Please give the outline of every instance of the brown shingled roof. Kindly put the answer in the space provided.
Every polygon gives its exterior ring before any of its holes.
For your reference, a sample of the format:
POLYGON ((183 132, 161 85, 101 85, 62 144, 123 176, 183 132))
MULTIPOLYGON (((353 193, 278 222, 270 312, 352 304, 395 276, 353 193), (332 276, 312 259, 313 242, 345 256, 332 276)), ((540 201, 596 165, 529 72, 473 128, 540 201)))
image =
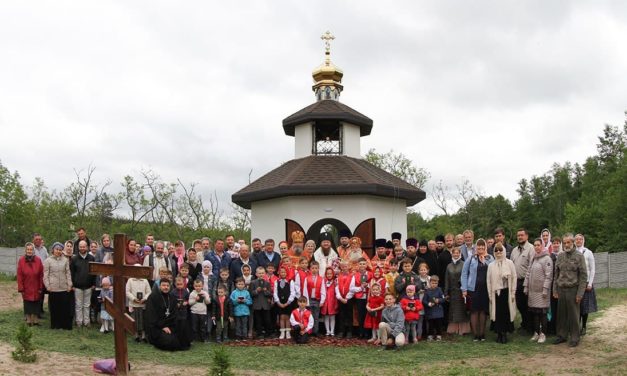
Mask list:
POLYGON ((407 206, 412 206, 421 201, 425 198, 425 192, 413 186, 401 179, 373 165, 365 160, 344 156, 310 156, 302 158, 291 160, 266 174, 239 191, 232 195, 232 201, 242 207, 249 209, 252 202, 281 197, 303 195, 346 195, 363 194, 386 197, 393 197, 404 200, 407 206))
POLYGON ((312 121, 324 121, 345 122, 356 125, 360 127, 360 136, 366 136, 370 134, 373 126, 373 121, 369 118, 348 106, 336 100, 322 100, 314 103, 289 116, 283 120, 283 127, 286 135, 294 136, 294 130, 295 126, 312 121))

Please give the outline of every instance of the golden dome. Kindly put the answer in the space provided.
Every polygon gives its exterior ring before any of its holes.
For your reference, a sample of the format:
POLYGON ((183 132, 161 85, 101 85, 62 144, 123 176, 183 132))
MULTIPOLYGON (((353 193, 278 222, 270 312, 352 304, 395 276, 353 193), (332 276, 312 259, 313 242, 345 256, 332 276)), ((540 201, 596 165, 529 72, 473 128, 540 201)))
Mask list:
POLYGON ((340 93, 343 89, 341 82, 343 75, 343 71, 331 62, 330 55, 330 41, 336 38, 328 31, 321 36, 321 39, 325 41, 325 62, 313 70, 312 75, 314 83, 312 89, 316 94, 317 100, 328 99, 338 99, 340 93))

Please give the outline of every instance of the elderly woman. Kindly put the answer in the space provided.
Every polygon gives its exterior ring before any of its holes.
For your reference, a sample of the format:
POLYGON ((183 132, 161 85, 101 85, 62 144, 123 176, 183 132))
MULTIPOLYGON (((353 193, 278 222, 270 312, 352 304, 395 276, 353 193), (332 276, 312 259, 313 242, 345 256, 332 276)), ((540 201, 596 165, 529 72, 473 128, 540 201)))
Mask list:
POLYGON ((18 292, 22 295, 24 306, 24 313, 26 317, 27 326, 39 325, 38 317, 41 312, 40 302, 42 295, 42 291, 44 287, 43 280, 43 265, 41 260, 34 252, 34 244, 29 242, 25 246, 25 254, 19 260, 17 266, 17 276, 18 292))
POLYGON ((465 262, 462 270, 461 281, 462 296, 466 299, 471 298, 470 310, 471 312, 471 326, 474 336, 474 341, 485 341, 485 330, 488 311, 489 313, 489 301, 487 285, 487 275, 488 265, 494 261, 493 257, 487 253, 487 247, 485 239, 478 239, 476 243, 476 253, 465 262))
POLYGON ((505 257, 505 247, 499 242, 494 245, 494 255, 496 260, 489 265, 487 276, 487 287, 490 304, 490 317, 494 324, 494 330, 497 334, 497 342, 503 344, 507 343, 507 333, 514 330, 513 322, 515 318, 516 314, 515 296, 517 285, 517 276, 514 263, 505 257))
POLYGON ((448 324, 447 333, 452 334, 457 334, 462 335, 470 332, 469 320, 464 300, 461 289, 461 276, 464 262, 463 262, 460 248, 454 247, 452 253, 452 261, 447 267, 445 275, 445 285, 444 292, 449 302, 448 319, 448 324))
POLYGON ((316 245, 315 241, 310 239, 305 242, 304 246, 303 255, 307 257, 311 260, 313 259, 313 255, 316 249, 316 245))
POLYGON ((73 299, 72 288, 72 281, 68 259, 63 255, 64 246, 58 242, 53 244, 52 249, 52 256, 47 258, 44 264, 43 282, 49 293, 49 305, 51 329, 61 329, 72 330, 72 324, 73 299))
POLYGON ((545 247, 545 241, 540 238, 534 240, 534 249, 535 253, 527 272, 524 283, 524 292, 528 297, 528 307, 533 319, 533 323, 534 333, 531 340, 540 343, 545 343, 548 328, 547 323, 547 313, 550 306, 550 296, 553 278, 553 267, 554 263, 545 247))

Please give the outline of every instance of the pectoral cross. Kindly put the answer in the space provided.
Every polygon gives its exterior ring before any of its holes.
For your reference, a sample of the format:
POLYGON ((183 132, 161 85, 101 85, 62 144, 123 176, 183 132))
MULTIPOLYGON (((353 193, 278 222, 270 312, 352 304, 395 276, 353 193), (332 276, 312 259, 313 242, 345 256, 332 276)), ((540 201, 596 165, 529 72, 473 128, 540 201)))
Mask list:
POLYGON ((126 281, 128 277, 139 278, 151 278, 153 267, 135 266, 125 265, 124 263, 127 240, 126 234, 115 234, 114 243, 113 264, 106 264, 90 262, 89 269, 90 274, 113 276, 113 301, 109 298, 105 298, 103 302, 105 309, 114 319, 115 354, 117 375, 128 375, 129 370, 128 365, 128 357, 126 331, 135 334, 135 321, 131 316, 125 313, 126 289, 126 281))

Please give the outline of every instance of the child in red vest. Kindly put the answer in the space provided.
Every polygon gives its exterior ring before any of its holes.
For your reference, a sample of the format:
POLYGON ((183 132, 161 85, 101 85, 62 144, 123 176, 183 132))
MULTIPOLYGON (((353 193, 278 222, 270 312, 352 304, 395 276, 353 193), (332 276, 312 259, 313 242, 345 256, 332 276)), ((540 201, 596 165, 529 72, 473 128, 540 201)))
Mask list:
POLYGON ((304 285, 306 277, 310 275, 309 268, 309 260, 305 257, 300 257, 298 267, 295 271, 294 279, 297 297, 304 296, 304 285))
POLYGON ((419 322, 420 313, 423 309, 423 305, 420 299, 416 295, 416 289, 415 285, 407 285, 405 296, 401 299, 400 304, 405 316, 405 332, 407 336, 407 343, 417 343, 417 326, 419 322))
POLYGON ((314 323, 313 317, 310 311, 306 309, 307 303, 307 297, 301 296, 298 300, 298 308, 293 310, 290 316, 290 323, 292 327, 294 341, 298 344, 303 344, 308 342, 309 336, 311 334, 314 323))
POLYGON ((339 303, 340 325, 340 332, 347 338, 352 338, 353 313, 354 301, 353 297, 356 289, 355 282, 355 275, 349 271, 349 262, 343 259, 340 263, 340 272, 337 277, 336 292, 336 298, 339 303))
POLYGON ((336 279, 333 267, 330 266, 325 269, 325 278, 323 284, 323 288, 326 292, 326 299, 321 304, 321 310, 320 312, 323 316, 327 336, 334 336, 335 326, 335 317, 338 312, 338 303, 335 291, 336 291, 336 279))
POLYGON ((315 260, 310 263, 310 273, 304 280, 303 292, 308 301, 307 307, 311 311, 314 322, 312 333, 313 336, 317 336, 319 328, 319 323, 320 307, 325 303, 326 297, 326 289, 324 285, 323 279, 319 274, 319 263, 315 260))

